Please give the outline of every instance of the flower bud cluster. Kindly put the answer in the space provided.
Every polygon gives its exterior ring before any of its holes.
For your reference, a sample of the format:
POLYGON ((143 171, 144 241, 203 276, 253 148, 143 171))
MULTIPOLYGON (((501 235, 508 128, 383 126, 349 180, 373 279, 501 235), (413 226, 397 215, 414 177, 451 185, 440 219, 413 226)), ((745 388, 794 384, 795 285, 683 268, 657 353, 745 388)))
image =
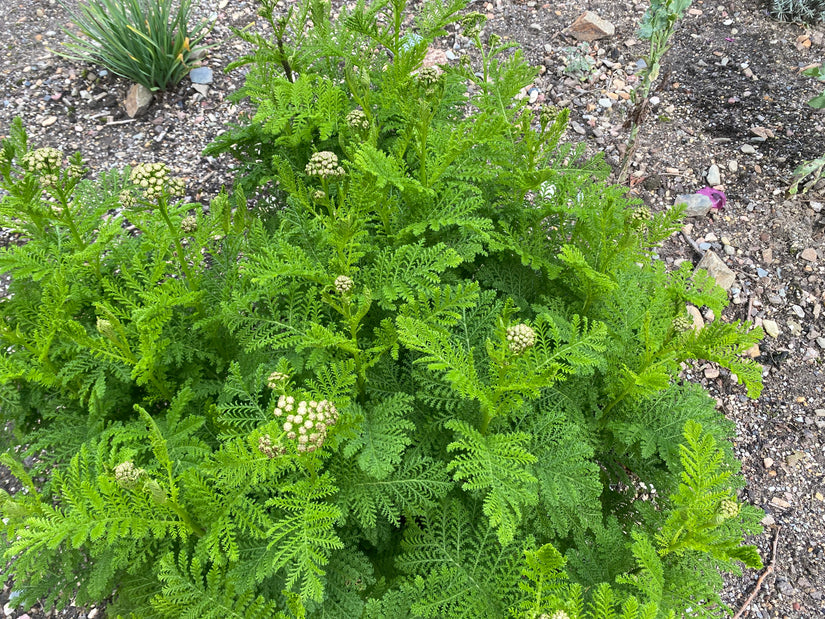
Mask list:
POLYGON ((26 170, 34 174, 39 174, 41 185, 45 187, 53 186, 57 184, 59 179, 59 173, 63 159, 63 154, 60 150, 50 147, 46 147, 27 152, 22 158, 21 163, 26 170))
POLYGON ((280 446, 273 446, 270 434, 264 434, 259 438, 258 445, 258 450, 269 459, 272 459, 285 453, 285 450, 280 446))
POLYGON ((280 417, 286 414, 286 419, 283 425, 283 429, 288 439, 297 441, 297 449, 298 453, 312 452, 321 447, 327 435, 328 429, 337 422, 339 415, 335 406, 327 400, 315 401, 301 401, 296 403, 294 397, 281 395, 274 411, 275 417, 280 417))
POLYGON ((365 132, 369 130, 370 124, 365 113, 359 109, 353 109, 346 117, 346 121, 348 125, 353 131, 360 132, 365 132))
POLYGON ((103 318, 98 317, 96 323, 96 327, 98 332, 105 337, 111 340, 117 339, 117 335, 111 321, 103 318))
POLYGON ((337 292, 342 295, 345 295, 352 291, 354 287, 354 283, 352 279, 345 275, 339 275, 334 282, 334 286, 337 292))
POLYGON ((691 317, 683 315, 681 315, 674 318, 672 322, 673 329, 678 333, 684 333, 688 332, 693 329, 694 323, 691 317))
POLYGON ((124 462, 116 466, 114 470, 114 476, 117 483, 124 489, 134 489, 137 485, 141 478, 145 473, 145 469, 135 467, 134 463, 131 461, 124 461, 124 462))
POLYGON ((181 231, 186 234, 190 234, 196 232, 197 228, 197 220, 195 216, 190 215, 183 218, 181 222, 180 227, 181 231))
POLYGON ((339 165, 338 157, 332 151, 320 151, 313 154, 310 158, 305 169, 307 175, 312 176, 317 176, 325 180, 343 177, 345 174, 344 168, 339 165))
POLYGON ((526 324, 521 323, 510 327, 506 330, 506 339, 511 352, 516 355, 518 355, 528 348, 534 346, 536 339, 536 335, 534 330, 526 324))
POLYGON ((538 619, 570 619, 569 615, 563 610, 557 610, 552 615, 542 614, 538 619))
POLYGON ((642 206, 635 209, 631 214, 631 218, 634 223, 643 223, 648 221, 652 219, 652 214, 648 206, 642 206))
POLYGON ((119 200, 122 206, 127 209, 134 207, 137 201, 135 196, 130 190, 124 190, 119 193, 119 200))
POLYGON ((267 386, 271 389, 275 389, 283 382, 289 380, 289 375, 278 371, 273 371, 269 376, 267 382, 267 386))
POLYGON ((540 111, 539 116, 540 123, 543 127, 549 124, 556 119, 559 113, 559 108, 552 105, 547 104, 543 105, 540 111))
POLYGON ((165 194, 172 195, 182 195, 186 189, 183 179, 171 177, 169 167, 164 163, 144 163, 136 166, 131 173, 130 180, 139 188, 146 200, 151 201, 157 200, 165 194))
POLYGON ((439 81, 440 77, 440 73, 438 68, 434 66, 430 66, 428 67, 424 67, 420 69, 416 76, 416 80, 418 84, 426 88, 436 85, 439 81))
POLYGON ((734 518, 739 514, 741 506, 737 501, 729 499, 725 499, 720 502, 719 515, 726 520, 734 518))

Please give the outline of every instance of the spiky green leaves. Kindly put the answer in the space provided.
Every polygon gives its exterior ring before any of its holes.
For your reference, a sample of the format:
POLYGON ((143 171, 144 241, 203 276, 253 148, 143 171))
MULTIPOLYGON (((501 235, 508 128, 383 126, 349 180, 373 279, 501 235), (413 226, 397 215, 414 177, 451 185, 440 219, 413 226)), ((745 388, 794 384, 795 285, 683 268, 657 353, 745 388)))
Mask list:
POLYGON ((722 525, 739 515, 739 504, 732 499, 731 479, 734 473, 725 463, 723 454, 712 435, 703 432, 701 424, 689 420, 684 427, 685 444, 681 447, 682 481, 676 493, 670 497, 675 508, 656 537, 662 556, 673 553, 680 554, 690 551, 705 552, 722 561, 739 560, 749 567, 759 568, 763 565, 755 546, 741 546, 741 532, 722 525))
POLYGON ((276 523, 267 533, 268 545, 264 551, 252 551, 255 557, 253 567, 255 580, 260 581, 284 568, 286 576, 285 586, 290 589, 297 585, 303 598, 320 602, 323 597, 323 566, 327 564, 331 550, 342 548, 343 544, 334 529, 334 525, 341 515, 340 510, 325 500, 337 491, 328 474, 312 479, 305 479, 280 488, 277 496, 266 503, 275 509, 277 516, 276 523))
POLYGON ((504 544, 511 542, 521 522, 524 508, 536 504, 538 500, 536 482, 532 467, 537 459, 525 449, 530 437, 525 433, 493 434, 485 436, 464 422, 450 421, 446 426, 456 433, 456 440, 449 444, 448 452, 459 452, 447 466, 457 480, 463 481, 462 488, 472 492, 480 492, 484 495, 483 510, 489 519, 491 527, 496 529, 500 541, 504 544))

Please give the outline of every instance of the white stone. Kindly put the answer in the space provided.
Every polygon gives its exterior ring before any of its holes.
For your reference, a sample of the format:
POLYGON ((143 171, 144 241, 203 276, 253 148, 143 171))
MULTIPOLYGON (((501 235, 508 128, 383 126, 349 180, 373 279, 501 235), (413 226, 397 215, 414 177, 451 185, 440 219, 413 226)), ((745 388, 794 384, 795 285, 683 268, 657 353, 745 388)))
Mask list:
POLYGON ((775 321, 767 319, 763 319, 762 326, 766 334, 774 338, 778 337, 780 331, 778 325, 775 321))

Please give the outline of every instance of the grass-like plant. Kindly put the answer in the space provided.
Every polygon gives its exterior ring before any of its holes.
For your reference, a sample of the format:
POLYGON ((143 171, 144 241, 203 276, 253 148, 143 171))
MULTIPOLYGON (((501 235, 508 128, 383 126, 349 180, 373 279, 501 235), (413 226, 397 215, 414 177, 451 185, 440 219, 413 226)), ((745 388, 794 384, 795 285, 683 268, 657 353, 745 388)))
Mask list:
POLYGON ((63 3, 71 18, 84 37, 65 29, 72 41, 65 44, 66 51, 56 50, 59 54, 69 58, 101 65, 116 74, 143 85, 153 91, 164 90, 180 81, 193 68, 190 60, 209 29, 209 22, 203 20, 190 29, 189 23, 192 9, 192 0, 90 0, 75 7, 63 3))

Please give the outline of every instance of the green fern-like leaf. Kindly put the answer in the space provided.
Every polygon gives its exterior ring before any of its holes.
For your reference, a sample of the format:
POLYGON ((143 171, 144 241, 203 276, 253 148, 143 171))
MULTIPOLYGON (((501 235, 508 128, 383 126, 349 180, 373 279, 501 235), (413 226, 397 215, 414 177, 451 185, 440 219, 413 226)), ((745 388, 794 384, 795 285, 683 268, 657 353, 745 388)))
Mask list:
POLYGON ((502 543, 511 542, 522 519, 522 511, 525 506, 537 504, 536 481, 531 465, 538 460, 524 448, 531 438, 528 434, 520 433, 483 435, 467 423, 459 421, 447 422, 447 427, 456 433, 457 439, 448 446, 448 452, 461 451, 448 465, 448 470, 452 471, 455 479, 464 481, 462 486, 465 490, 485 492, 483 513, 488 516, 491 526, 495 528, 502 543))

